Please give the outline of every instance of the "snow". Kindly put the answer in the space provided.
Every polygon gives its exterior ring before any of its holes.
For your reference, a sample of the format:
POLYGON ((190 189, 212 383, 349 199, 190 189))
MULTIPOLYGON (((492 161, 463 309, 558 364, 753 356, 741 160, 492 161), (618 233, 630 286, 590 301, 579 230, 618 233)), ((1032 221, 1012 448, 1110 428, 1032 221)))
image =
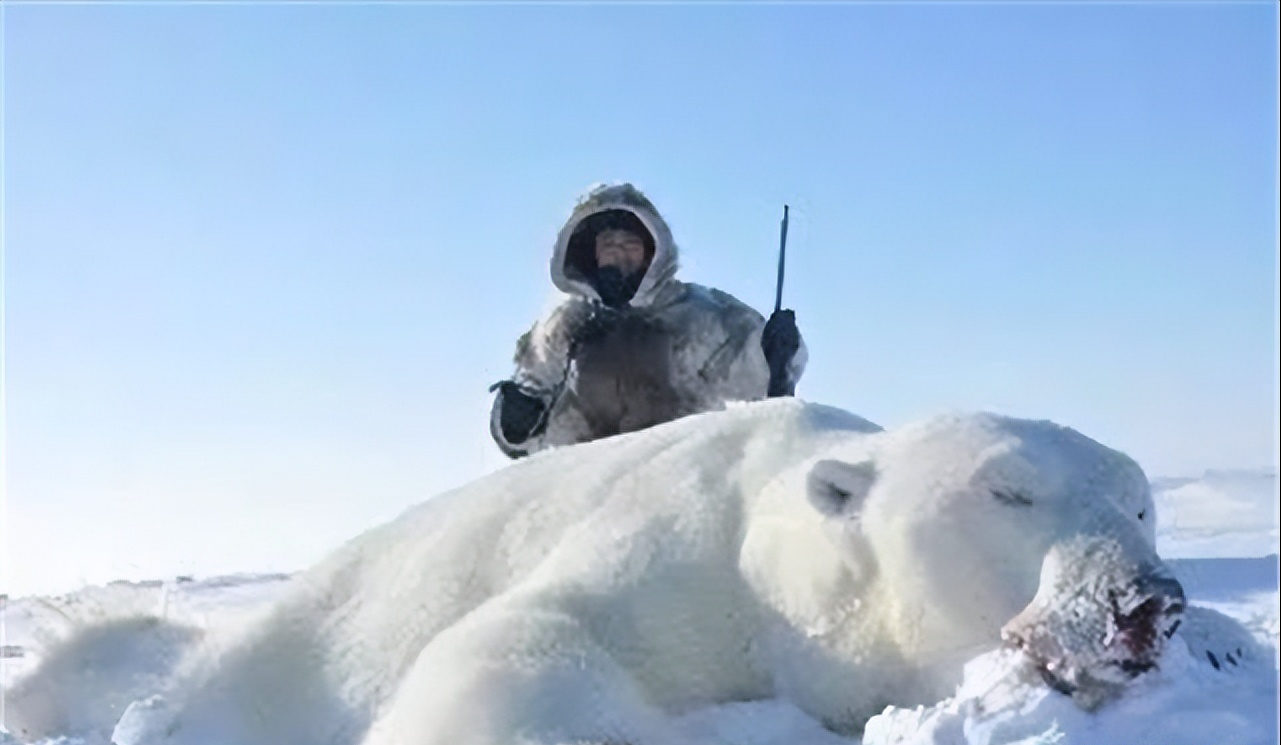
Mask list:
MULTIPOLYGON (((1278 509, 1276 468, 1249 471, 1209 472, 1196 479, 1153 479, 1158 549, 1182 584, 1193 607, 1231 617, 1261 646, 1264 656, 1230 664, 1216 655, 1216 666, 1205 664, 1204 640, 1174 638, 1158 669, 1141 677, 1120 699, 1088 713, 1046 686, 1018 652, 996 648, 971 660, 956 695, 929 707, 889 708, 868 723, 860 745, 1040 745, 1073 743, 1103 745, 1235 743, 1249 745, 1277 742, 1278 600, 1278 509)), ((292 582, 283 575, 241 576, 111 584, 53 598, 31 597, 9 600, 4 608, 0 678, 6 700, 31 693, 35 672, 53 670, 76 629, 113 620, 95 653, 110 675, 95 677, 70 669, 59 670, 53 695, 72 698, 85 721, 71 717, 57 734, 38 741, 42 745, 106 745, 110 740, 93 726, 94 717, 121 717, 113 739, 120 745, 131 745, 140 722, 165 702, 143 690, 150 686, 159 692, 185 646, 209 643, 207 635, 232 634, 266 612, 292 582)), ((836 736, 788 702, 767 700, 732 703, 693 711, 679 720, 680 731, 700 743, 835 745, 861 741, 836 736)), ((0 745, 24 742, 13 733, 0 732, 0 745)))
POLYGON ((62 596, 21 598, 7 602, 4 612, 4 624, 6 653, 0 660, 0 687, 9 690, 15 682, 38 665, 48 652, 55 650, 78 629, 89 624, 134 617, 161 619, 174 625, 193 628, 230 630, 249 622, 276 598, 290 578, 282 574, 241 574, 197 580, 184 577, 150 582, 114 582, 104 586, 91 586, 62 596))
POLYGON ((1229 677, 1192 658, 1186 650, 1173 645, 1163 658, 1160 669, 1141 678, 1123 699, 1090 714, 1047 688, 1022 656, 1009 650, 997 650, 977 658, 967 666, 965 682, 954 698, 931 708, 892 709, 870 721, 864 735, 863 745, 966 745, 1084 743, 1091 745, 1130 745, 1147 742, 1168 745, 1205 745, 1209 743, 1275 743, 1275 723, 1270 722, 1276 691, 1267 685, 1267 675, 1229 677))
MULTIPOLYGON (((45 725, 59 732, 61 736, 39 741, 43 745, 107 745, 101 722, 115 721, 136 698, 164 689, 186 653, 196 644, 211 644, 215 638, 233 635, 267 611, 289 581, 287 575, 238 575, 197 580, 185 578, 146 582, 116 582, 54 597, 28 597, 5 602, 3 633, 5 654, 0 659, 0 716, 9 726, 8 707, 20 702, 25 709, 41 712, 45 725)), ((0 745, 12 745, 2 734, 0 745)))

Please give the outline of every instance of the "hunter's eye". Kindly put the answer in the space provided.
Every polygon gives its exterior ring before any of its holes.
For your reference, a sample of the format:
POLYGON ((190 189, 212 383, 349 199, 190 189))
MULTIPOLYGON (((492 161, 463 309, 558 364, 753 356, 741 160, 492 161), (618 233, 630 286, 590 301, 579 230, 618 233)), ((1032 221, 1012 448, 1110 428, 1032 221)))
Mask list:
POLYGON ((1024 507, 1033 505, 1033 500, 1020 490, 1012 489, 993 488, 989 491, 997 500, 1007 505, 1024 507))

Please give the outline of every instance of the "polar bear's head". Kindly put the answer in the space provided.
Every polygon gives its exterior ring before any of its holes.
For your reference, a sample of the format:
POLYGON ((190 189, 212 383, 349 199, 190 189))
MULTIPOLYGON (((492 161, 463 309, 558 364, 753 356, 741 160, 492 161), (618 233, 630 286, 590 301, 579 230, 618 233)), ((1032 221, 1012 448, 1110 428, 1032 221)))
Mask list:
POLYGON ((1134 461, 1072 430, 1050 423, 981 415, 959 415, 940 418, 836 448, 808 471, 808 495, 858 576, 874 578, 883 607, 876 613, 907 659, 925 660, 963 657, 1000 638, 1024 649, 1051 683, 1090 707, 1119 683, 1153 666, 1183 607, 1182 591, 1155 554, 1154 508, 1146 478, 1134 461))

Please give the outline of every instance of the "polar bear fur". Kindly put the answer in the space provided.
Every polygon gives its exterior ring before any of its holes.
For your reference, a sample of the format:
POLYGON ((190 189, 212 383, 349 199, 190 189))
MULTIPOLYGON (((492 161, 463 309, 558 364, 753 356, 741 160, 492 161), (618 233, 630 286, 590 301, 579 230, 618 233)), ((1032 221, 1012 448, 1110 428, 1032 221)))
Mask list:
POLYGON ((1036 598, 1044 558, 1065 541, 1092 536, 1116 548, 1118 579, 1160 570, 1153 539, 1154 509, 1145 477, 1132 460, 1066 428, 988 415, 951 415, 890 432, 841 411, 792 400, 772 400, 688 418, 640 432, 540 454, 426 503, 355 539, 296 580, 290 593, 260 626, 193 674, 137 743, 202 745, 610 743, 679 745, 691 741, 671 726, 674 718, 705 705, 776 697, 788 700, 836 732, 853 733, 886 705, 929 704, 953 692, 966 659, 1001 642, 1001 630, 1036 598))

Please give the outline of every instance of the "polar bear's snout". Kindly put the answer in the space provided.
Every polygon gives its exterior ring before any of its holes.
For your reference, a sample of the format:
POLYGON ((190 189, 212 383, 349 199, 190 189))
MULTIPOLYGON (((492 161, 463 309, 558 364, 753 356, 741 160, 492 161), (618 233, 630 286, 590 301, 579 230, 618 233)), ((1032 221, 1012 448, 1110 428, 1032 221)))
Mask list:
POLYGON ((1043 566, 1041 584, 1033 602, 1001 630, 1006 643, 1022 650, 1052 688, 1071 696, 1082 707, 1091 710, 1110 697, 1128 681, 1156 666, 1167 641, 1177 628, 1186 605, 1183 587, 1154 556, 1138 562, 1127 560, 1121 541, 1105 537, 1078 537, 1052 549, 1043 566))
POLYGON ((1163 567, 1158 571, 1150 572, 1139 579, 1136 590, 1146 599, 1140 607, 1126 616, 1134 622, 1150 618, 1155 631, 1159 632, 1165 639, 1169 639, 1177 629, 1186 605, 1186 598, 1182 584, 1163 567))

